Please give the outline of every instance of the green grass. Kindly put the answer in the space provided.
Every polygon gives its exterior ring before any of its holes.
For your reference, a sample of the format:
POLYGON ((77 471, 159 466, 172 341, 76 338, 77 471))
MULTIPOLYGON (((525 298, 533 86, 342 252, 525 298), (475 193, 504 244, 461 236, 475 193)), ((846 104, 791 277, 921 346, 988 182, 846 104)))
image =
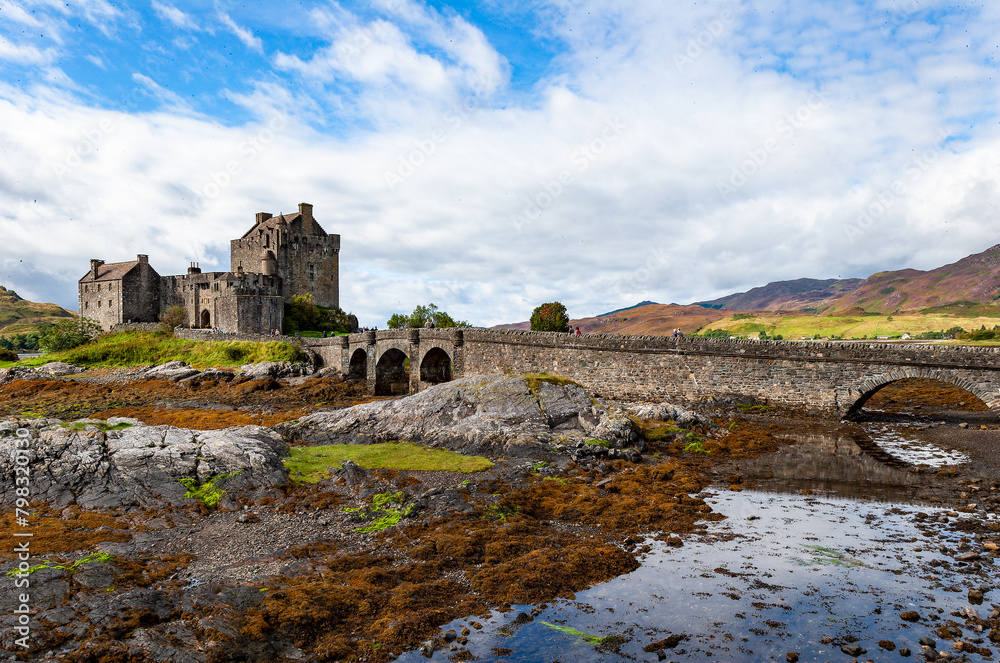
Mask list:
POLYGON ((92 426, 97 428, 103 432, 123 430, 133 426, 133 424, 126 422, 120 422, 112 426, 110 426, 104 422, 93 423, 79 422, 73 422, 71 423, 60 423, 62 427, 71 429, 75 431, 81 431, 85 430, 87 426, 92 426))
POLYGON ((394 526, 400 522, 403 516, 408 515, 412 507, 402 508, 408 498, 403 491, 381 493, 375 494, 372 498, 371 505, 368 509, 348 508, 341 509, 347 513, 357 514, 357 517, 371 519, 367 525, 352 530, 359 533, 374 533, 394 526))
POLYGON ((903 313, 890 315, 862 315, 832 316, 799 314, 795 315, 777 315, 767 312, 760 312, 752 325, 734 315, 707 325, 698 333, 702 334, 709 330, 724 330, 735 336, 756 336, 763 330, 770 336, 781 335, 786 340, 799 340, 802 336, 810 338, 815 336, 840 337, 847 339, 866 337, 872 339, 880 335, 898 335, 909 333, 914 336, 924 332, 945 330, 958 326, 968 330, 979 329, 983 326, 991 330, 997 323, 996 315, 961 315, 959 309, 949 309, 948 313, 936 311, 925 313, 903 313))
MULTIPOLYGON (((42 570, 50 568, 64 570, 71 574, 75 573, 82 564, 93 563, 106 563, 114 559, 113 555, 106 553, 91 553, 71 564, 58 564, 49 560, 41 560, 45 563, 32 566, 24 573, 29 574, 42 570)), ((9 577, 13 577, 22 572, 16 569, 5 573, 9 577)))
POLYGON ((303 483, 314 483, 329 477, 328 467, 338 467, 348 459, 365 469, 383 469, 411 471, 433 471, 474 472, 484 470, 493 466, 492 462, 483 457, 463 455, 448 451, 430 449, 409 443, 382 443, 369 445, 354 445, 350 444, 302 447, 291 447, 289 457, 283 461, 293 480, 303 483))
POLYGON ((598 645, 612 643, 621 641, 621 636, 599 636, 585 633, 574 628, 570 627, 553 624, 545 621, 540 621, 541 624, 551 629, 568 635, 572 635, 580 638, 592 645, 598 645))
POLYGON ((76 365, 95 367, 117 367, 141 365, 156 365, 171 361, 184 361, 197 368, 214 367, 238 367, 243 364, 267 361, 301 361, 306 357, 299 348, 285 342, 207 341, 196 341, 175 338, 152 332, 122 332, 103 336, 92 342, 64 352, 53 353, 23 361, 20 365, 39 366, 52 361, 61 361, 76 365))
POLYGON ((526 381, 529 389, 533 394, 538 395, 542 383, 548 383, 560 386, 573 384, 578 386, 578 383, 571 379, 552 375, 543 372, 544 373, 530 374, 523 375, 526 381))
POLYGON ((233 472, 209 477, 209 479, 203 483, 199 484, 196 479, 190 478, 182 478, 177 480, 188 490, 183 497, 198 499, 210 507, 215 506, 227 492, 217 486, 217 482, 240 474, 243 470, 238 470, 233 472))

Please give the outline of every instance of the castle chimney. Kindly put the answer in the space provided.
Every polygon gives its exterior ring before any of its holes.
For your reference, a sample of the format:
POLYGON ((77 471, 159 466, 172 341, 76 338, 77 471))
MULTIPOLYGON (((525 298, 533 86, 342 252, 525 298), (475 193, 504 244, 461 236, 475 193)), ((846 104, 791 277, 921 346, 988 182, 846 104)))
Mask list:
POLYGON ((96 280, 98 277, 99 267, 104 264, 104 260, 94 259, 90 259, 91 269, 91 274, 93 279, 96 280))
POLYGON ((269 219, 272 218, 272 214, 268 212, 257 212, 256 215, 256 224, 260 224, 269 219))
POLYGON ((148 255, 144 254, 137 254, 137 262, 140 264, 148 264, 148 255))
POLYGON ((200 274, 201 272, 200 268, 197 262, 191 262, 187 271, 188 274, 200 274))
POLYGON ((304 219, 311 221, 313 220, 313 205, 308 203, 300 203, 298 207, 300 213, 304 219))

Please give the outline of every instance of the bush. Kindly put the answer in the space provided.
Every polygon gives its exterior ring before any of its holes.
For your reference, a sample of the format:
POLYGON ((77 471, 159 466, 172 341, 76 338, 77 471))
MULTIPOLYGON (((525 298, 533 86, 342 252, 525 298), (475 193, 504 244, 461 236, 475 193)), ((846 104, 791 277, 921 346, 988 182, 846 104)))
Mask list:
POLYGON ((291 303, 285 305, 283 331, 286 334, 309 331, 335 333, 349 333, 356 330, 358 320, 338 307, 330 308, 317 305, 312 294, 307 293, 293 296, 291 303))
POLYGON ((429 320, 437 328, 468 328, 472 325, 465 321, 455 321, 447 312, 439 310, 433 302, 425 306, 419 304, 410 315, 395 313, 387 320, 387 326, 391 329, 414 328, 423 328, 429 320))
POLYGON ((172 335, 175 328, 183 324, 187 319, 187 315, 183 306, 175 306, 166 310, 160 318, 159 325, 159 330, 164 333, 172 335))
POLYGON ((534 309, 530 319, 531 327, 532 331, 569 332, 569 318, 565 306, 559 302, 552 302, 541 305, 534 309))
POLYGON ((13 362, 18 360, 18 356, 16 352, 5 347, 0 347, 0 361, 13 362))
POLYGON ((55 352, 69 350, 82 345, 96 338, 101 331, 99 324, 90 318, 80 317, 62 321, 58 323, 48 323, 41 326, 39 342, 41 348, 47 352, 55 352))

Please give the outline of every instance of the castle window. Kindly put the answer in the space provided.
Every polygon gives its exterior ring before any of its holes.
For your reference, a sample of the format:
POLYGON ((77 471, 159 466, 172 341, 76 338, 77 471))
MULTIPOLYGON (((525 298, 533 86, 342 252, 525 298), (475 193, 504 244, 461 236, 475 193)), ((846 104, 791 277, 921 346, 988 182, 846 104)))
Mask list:
POLYGON ((84 285, 84 291, 85 293, 88 292, 88 286, 86 285, 84 285))
POLYGON ((97 300, 97 307, 100 308, 101 306, 101 300, 97 300))
POLYGON ((315 280, 315 267, 312 263, 309 266, 309 279, 311 280, 315 280))
POLYGON ((265 248, 269 248, 270 246, 270 235, 268 234, 264 236, 265 241, 264 244, 265 248))
POLYGON ((84 308, 87 309, 89 308, 89 302, 84 302, 84 308))
POLYGON ((101 286, 99 283, 97 286, 97 291, 100 292, 101 290, 101 286))
POLYGON ((113 303, 112 305, 112 300, 109 300, 109 308, 112 307, 113 303))

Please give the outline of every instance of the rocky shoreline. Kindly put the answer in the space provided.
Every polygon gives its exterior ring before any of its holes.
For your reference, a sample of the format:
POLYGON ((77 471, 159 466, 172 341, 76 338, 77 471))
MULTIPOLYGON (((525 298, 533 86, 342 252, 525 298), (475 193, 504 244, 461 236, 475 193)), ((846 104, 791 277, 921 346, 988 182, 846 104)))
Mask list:
MULTIPOLYGON (((390 660, 410 648, 440 649, 453 660, 470 660, 461 635, 439 632, 441 623, 509 605, 550 601, 636 569, 652 535, 672 547, 718 518, 704 499, 711 484, 738 491, 755 484, 744 463, 796 445, 788 433, 849 426, 805 415, 743 404, 696 411, 669 404, 636 404, 599 401, 569 380, 477 377, 446 383, 409 397, 347 405, 349 385, 330 376, 292 376, 261 369, 256 377, 212 373, 198 381, 181 365, 114 375, 114 381, 88 383, 76 372, 7 381, 0 388, 10 408, 39 405, 38 384, 54 390, 82 389, 95 408, 108 403, 105 388, 127 391, 141 383, 163 418, 177 410, 212 409, 215 400, 282 393, 300 401, 277 424, 198 430, 121 417, 100 419, 9 418, 0 423, 0 473, 14 486, 13 446, 18 428, 31 432, 33 564, 44 566, 30 573, 36 639, 27 653, 14 646, 12 592, 0 599, 3 649, 18 660, 50 658, 72 661, 390 660), (314 485, 291 481, 282 461, 291 445, 368 444, 397 440, 488 457, 495 466, 473 473, 364 470, 350 463, 314 485), (373 502, 386 494, 399 501, 399 523, 378 531, 362 532, 382 513, 373 502), (319 385, 344 403, 330 408, 304 395, 319 385), (273 380, 277 388, 236 392, 273 380), (162 399, 179 392, 210 399, 162 399)), ((1000 473, 990 462, 936 473, 914 473, 913 497, 951 507, 962 518, 916 518, 931 539, 950 527, 963 544, 946 547, 954 566, 966 574, 970 602, 988 600, 995 582, 992 547, 1000 537, 995 519, 1000 473)), ((1000 637, 995 606, 964 615, 956 625, 970 649, 993 647, 1000 637)), ((4 525, 12 532, 14 492, 3 491, 4 525)))

